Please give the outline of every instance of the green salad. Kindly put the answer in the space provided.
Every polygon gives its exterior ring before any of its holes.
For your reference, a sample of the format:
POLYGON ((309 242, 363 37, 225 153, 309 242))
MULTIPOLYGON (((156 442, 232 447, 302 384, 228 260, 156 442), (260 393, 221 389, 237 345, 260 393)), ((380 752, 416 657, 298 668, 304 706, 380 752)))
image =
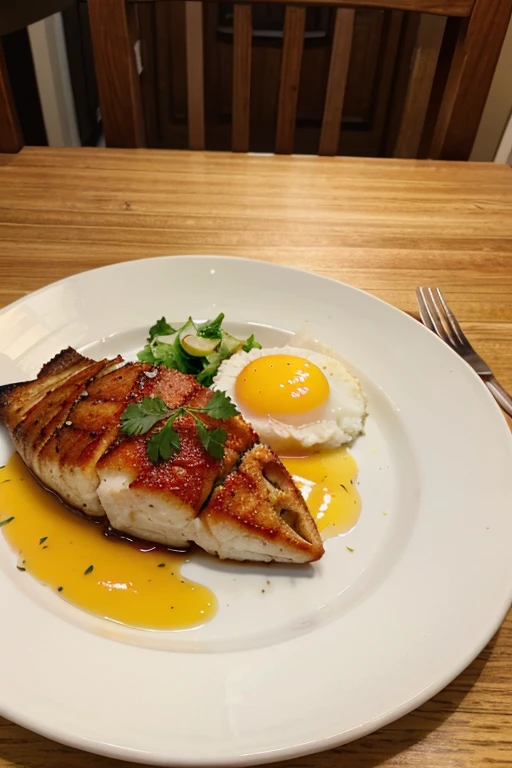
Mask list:
POLYGON ((241 350, 248 352, 254 348, 261 348, 253 334, 246 339, 239 339, 221 328, 225 315, 221 312, 215 319, 197 324, 190 318, 180 328, 174 328, 163 317, 150 328, 146 344, 137 356, 140 361, 179 370, 180 372, 193 375, 202 386, 210 386, 221 362, 241 350))

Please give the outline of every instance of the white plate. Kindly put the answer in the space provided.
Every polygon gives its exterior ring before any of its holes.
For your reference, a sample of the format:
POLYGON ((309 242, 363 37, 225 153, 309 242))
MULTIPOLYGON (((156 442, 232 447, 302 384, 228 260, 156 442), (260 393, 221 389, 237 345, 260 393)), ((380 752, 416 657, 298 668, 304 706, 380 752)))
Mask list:
MULTIPOLYGON (((244 765, 282 759, 333 747, 361 736, 407 713, 440 690, 476 656, 501 623, 511 601, 512 479, 512 443, 507 425, 485 387, 463 362, 417 322, 370 295, 325 278, 264 263, 213 257, 178 257, 129 262, 71 277, 26 297, 0 312, 0 366, 2 383, 29 378, 60 349, 70 344, 93 355, 134 354, 156 317, 204 319, 224 310, 234 332, 253 327, 264 344, 280 343, 307 320, 314 335, 337 350, 361 378, 370 402, 367 433, 353 448, 360 467, 361 520, 350 534, 327 542, 325 557, 311 569, 226 565, 207 557, 191 563, 186 574, 212 588, 221 604, 217 616, 205 627, 172 634, 125 629, 77 610, 15 568, 13 556, 0 536, 0 588, 2 681, 0 687, 0 713, 6 717, 54 739, 101 754, 162 765, 244 765)), ((0 459, 6 459, 12 449, 5 432, 1 433, 0 459)))

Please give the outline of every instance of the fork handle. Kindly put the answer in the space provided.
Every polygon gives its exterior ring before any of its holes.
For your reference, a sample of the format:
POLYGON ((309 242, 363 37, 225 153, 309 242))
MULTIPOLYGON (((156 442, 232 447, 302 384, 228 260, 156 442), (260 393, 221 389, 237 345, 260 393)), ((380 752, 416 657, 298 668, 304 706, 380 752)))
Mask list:
POLYGON ((484 377, 484 381, 490 391, 503 410, 512 416, 512 398, 499 383, 494 376, 484 377))

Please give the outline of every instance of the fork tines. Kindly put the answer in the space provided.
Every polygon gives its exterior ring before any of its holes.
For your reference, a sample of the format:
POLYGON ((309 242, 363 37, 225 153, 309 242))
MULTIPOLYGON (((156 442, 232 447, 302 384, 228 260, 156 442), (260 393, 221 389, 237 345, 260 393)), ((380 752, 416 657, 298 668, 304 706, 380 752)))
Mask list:
POLYGON ((416 292, 419 305, 420 316, 424 324, 433 331, 450 346, 459 351, 461 347, 472 348, 453 313, 446 303, 439 288, 435 287, 417 287, 416 292))

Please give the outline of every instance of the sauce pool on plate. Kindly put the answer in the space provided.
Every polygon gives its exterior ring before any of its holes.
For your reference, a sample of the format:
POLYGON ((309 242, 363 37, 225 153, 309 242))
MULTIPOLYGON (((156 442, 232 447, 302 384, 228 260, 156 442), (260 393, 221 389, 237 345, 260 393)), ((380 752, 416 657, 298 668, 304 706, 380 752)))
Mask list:
POLYGON ((103 526, 74 514, 61 503, 55 495, 43 488, 31 474, 19 456, 15 454, 0 471, 0 527, 9 545, 19 555, 18 568, 26 571, 71 603, 95 615, 134 627, 158 630, 175 630, 200 625, 213 617, 218 603, 210 589, 182 577, 180 570, 188 554, 171 552, 150 544, 136 544, 105 536, 103 526))
MULTIPOLYGON (((208 588, 184 578, 180 572, 188 554, 168 551, 149 542, 137 544, 105 535, 103 525, 84 518, 65 507, 54 494, 42 487, 29 471, 18 454, 14 454, 0 472, 0 528, 11 548, 18 556, 18 569, 29 573, 69 602, 95 615, 134 627, 156 630, 179 630, 203 624, 214 616, 217 605, 216 598, 208 588)), ((344 447, 303 457, 282 458, 303 496, 324 540, 348 532, 357 523, 361 509, 361 501, 354 483, 357 473, 357 464, 344 447)))
POLYGON ((282 461, 292 476, 308 506, 310 512, 324 540, 347 532, 355 526, 359 518, 361 510, 361 500, 355 485, 355 480, 358 470, 356 462, 344 447, 300 457, 282 457, 282 461))

